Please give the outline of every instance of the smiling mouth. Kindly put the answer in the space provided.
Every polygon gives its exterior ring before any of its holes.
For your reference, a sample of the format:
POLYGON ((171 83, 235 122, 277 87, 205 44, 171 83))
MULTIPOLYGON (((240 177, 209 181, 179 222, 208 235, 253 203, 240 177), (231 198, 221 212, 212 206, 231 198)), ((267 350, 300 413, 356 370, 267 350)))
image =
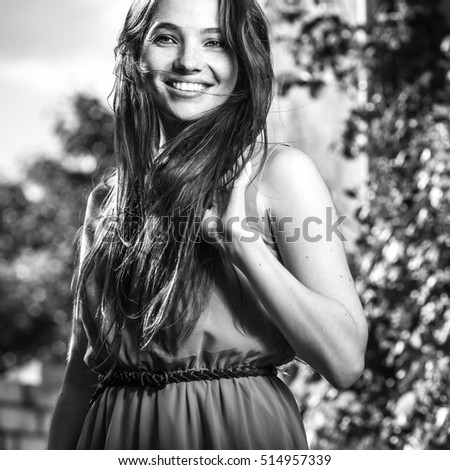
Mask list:
POLYGON ((170 81, 166 81, 165 83, 172 88, 181 91, 195 93, 201 92, 205 90, 211 86, 212 85, 208 85, 201 83, 194 83, 182 82, 170 81))

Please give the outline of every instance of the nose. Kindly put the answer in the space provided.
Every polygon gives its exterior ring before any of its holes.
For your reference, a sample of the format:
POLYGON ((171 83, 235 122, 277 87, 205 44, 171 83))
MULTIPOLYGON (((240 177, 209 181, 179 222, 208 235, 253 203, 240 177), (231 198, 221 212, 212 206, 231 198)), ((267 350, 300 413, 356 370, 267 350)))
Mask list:
POLYGON ((202 53, 196 45, 192 44, 185 43, 180 49, 174 65, 176 69, 186 73, 187 72, 193 72, 200 71, 203 67, 202 53))

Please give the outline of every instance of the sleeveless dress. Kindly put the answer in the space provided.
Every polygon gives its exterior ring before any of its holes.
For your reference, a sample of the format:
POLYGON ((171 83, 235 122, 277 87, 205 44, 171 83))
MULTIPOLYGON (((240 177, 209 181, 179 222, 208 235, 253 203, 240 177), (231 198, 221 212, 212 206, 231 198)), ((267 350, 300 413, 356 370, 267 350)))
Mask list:
MULTIPOLYGON (((159 390, 125 386, 107 387, 92 405, 86 417, 78 443, 77 449, 118 449, 199 450, 300 450, 308 448, 305 432, 297 403, 287 386, 276 376, 259 376, 171 383, 159 390)), ((217 369, 232 368, 244 365, 267 366, 279 366, 294 359, 295 354, 254 293, 244 275, 236 268, 237 277, 226 271, 218 274, 214 282, 210 300, 191 334, 174 355, 154 344, 144 350, 138 350, 136 331, 130 326, 123 330, 119 361, 122 368, 143 371, 180 371, 190 369, 217 369)), ((88 342, 85 361, 92 368, 96 367, 95 357, 97 356, 95 330, 85 326, 88 342)), ((281 259, 267 224, 260 224, 260 228, 264 241, 275 257, 281 259)), ((256 191, 253 198, 257 202, 256 191)))

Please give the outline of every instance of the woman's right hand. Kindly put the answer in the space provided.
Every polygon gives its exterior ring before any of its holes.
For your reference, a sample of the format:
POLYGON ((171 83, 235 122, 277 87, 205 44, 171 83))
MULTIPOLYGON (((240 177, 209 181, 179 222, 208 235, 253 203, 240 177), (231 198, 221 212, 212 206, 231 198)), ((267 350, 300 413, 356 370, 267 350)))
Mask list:
POLYGON ((222 207, 222 199, 215 197, 212 206, 206 210, 202 222, 202 236, 204 240, 213 245, 232 262, 239 267, 240 263, 239 253, 245 248, 245 244, 248 240, 250 235, 254 235, 257 230, 251 223, 251 219, 247 218, 246 207, 246 192, 251 182, 252 170, 252 164, 250 160, 243 168, 229 188, 226 188, 227 193, 224 198, 226 207, 222 207))

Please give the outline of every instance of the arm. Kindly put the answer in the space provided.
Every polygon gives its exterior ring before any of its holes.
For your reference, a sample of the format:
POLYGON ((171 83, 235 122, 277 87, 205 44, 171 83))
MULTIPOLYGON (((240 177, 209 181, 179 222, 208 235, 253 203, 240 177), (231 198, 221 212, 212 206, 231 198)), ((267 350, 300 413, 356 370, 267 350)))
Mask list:
MULTIPOLYGON (((77 444, 88 408, 88 404, 97 384, 97 376, 84 362, 84 355, 88 345, 87 339, 80 319, 74 317, 67 365, 61 391, 53 415, 49 432, 48 449, 57 450, 75 449, 77 444)), ((89 234, 86 229, 87 223, 94 213, 101 200, 102 192, 96 189, 91 194, 88 200, 84 227, 81 240, 80 259, 82 259, 91 243, 89 234)))
MULTIPOLYGON (((367 328, 362 309, 347 263, 342 241, 335 235, 327 236, 326 221, 327 207, 333 223, 337 220, 332 199, 317 169, 309 157, 294 149, 282 148, 267 163, 260 189, 264 204, 279 223, 285 217, 286 224, 277 224, 274 235, 283 263, 279 262, 270 252, 260 237, 254 243, 239 242, 243 235, 248 238, 248 233, 242 232, 241 224, 233 224, 232 242, 227 243, 221 242, 219 247, 245 275, 267 310, 297 354, 337 388, 347 388, 361 375, 364 365, 364 355, 367 339, 367 328), (315 224, 310 224, 308 234, 303 231, 305 220, 309 217, 316 217, 315 224), (301 229, 301 235, 290 239, 296 227, 301 229), (322 237, 314 242, 311 237, 322 237)), ((226 213, 245 215, 245 192, 250 180, 241 174, 234 187, 226 213)))
POLYGON ((70 353, 61 391, 54 411, 50 427, 48 449, 55 450, 62 450, 75 449, 77 444, 88 408, 89 401, 95 388, 97 382, 96 375, 86 366, 80 353, 81 347, 81 343, 77 346, 71 347, 70 353))

